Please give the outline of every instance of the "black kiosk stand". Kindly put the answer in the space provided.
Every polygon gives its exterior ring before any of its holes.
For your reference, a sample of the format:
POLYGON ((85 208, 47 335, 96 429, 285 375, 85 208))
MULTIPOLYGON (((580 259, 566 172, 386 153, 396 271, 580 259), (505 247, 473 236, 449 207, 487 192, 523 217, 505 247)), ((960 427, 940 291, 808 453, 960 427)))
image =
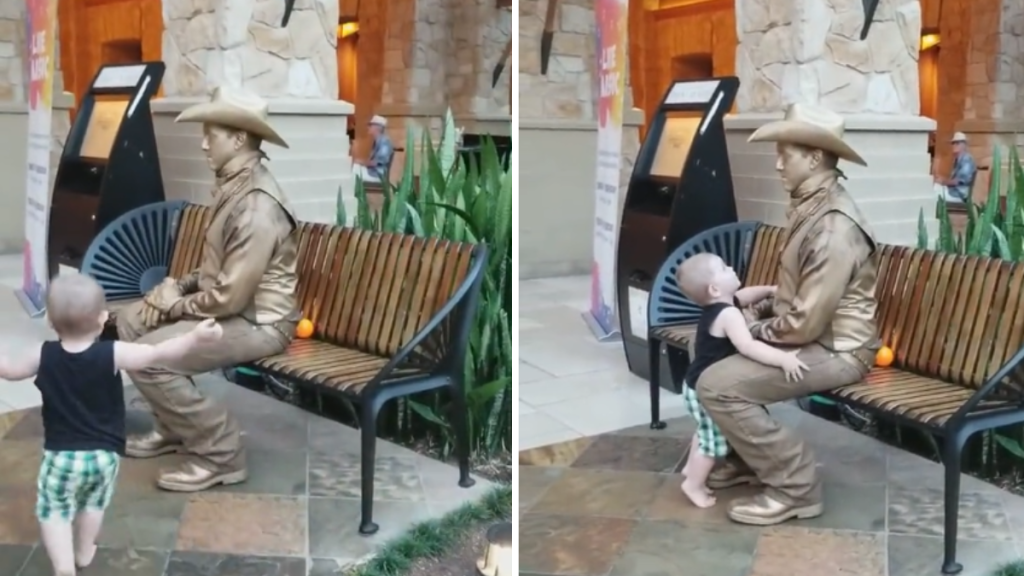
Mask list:
MULTIPOLYGON (((666 257, 686 240, 707 229, 738 220, 723 123, 723 116, 731 109, 739 84, 736 76, 711 79, 673 82, 663 98, 640 149, 628 187, 623 210, 618 245, 616 282, 622 339, 630 372, 648 380, 650 372, 647 337, 648 298, 655 276, 666 257)), ((667 365, 660 370, 662 387, 679 393, 679 385, 671 381, 672 372, 667 365)), ((667 364, 667 355, 663 353, 658 356, 667 364)))
POLYGON ((68 136, 56 174, 50 210, 48 232, 48 261, 50 278, 57 276, 60 264, 79 268, 84 255, 95 236, 114 219, 138 207, 165 200, 149 100, 159 88, 166 66, 162 62, 124 65, 110 65, 101 67, 84 97, 68 136))

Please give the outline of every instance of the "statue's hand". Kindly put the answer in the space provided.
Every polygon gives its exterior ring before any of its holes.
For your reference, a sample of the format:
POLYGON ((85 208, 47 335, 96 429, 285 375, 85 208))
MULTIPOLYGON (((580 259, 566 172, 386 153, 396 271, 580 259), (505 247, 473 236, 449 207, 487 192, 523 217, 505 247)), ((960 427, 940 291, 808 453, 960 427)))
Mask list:
POLYGON ((144 303, 140 312, 141 316, 141 321, 144 327, 148 329, 153 329, 162 324, 165 318, 165 315, 162 311, 147 303, 144 303))
POLYGON ((162 312, 167 312, 183 295, 177 281, 172 278, 165 278, 163 282, 151 290, 145 297, 145 301, 148 306, 156 309, 162 312))

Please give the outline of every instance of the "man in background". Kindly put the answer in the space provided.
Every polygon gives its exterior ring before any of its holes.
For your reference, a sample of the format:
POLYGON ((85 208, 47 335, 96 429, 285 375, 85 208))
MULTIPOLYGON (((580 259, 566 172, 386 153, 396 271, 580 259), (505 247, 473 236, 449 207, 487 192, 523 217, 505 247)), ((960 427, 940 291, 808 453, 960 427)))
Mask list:
POLYGON ((935 176, 935 192, 947 202, 967 203, 970 199, 973 186, 977 173, 977 165, 972 155, 968 152, 966 135, 961 132, 956 132, 951 141, 954 154, 953 166, 949 177, 935 176))
POLYGON ((368 160, 355 159, 353 170, 356 176, 361 177, 364 182, 381 182, 387 175, 394 153, 394 148, 392 142, 385 132, 387 122, 386 118, 375 114, 371 119, 368 128, 368 133, 373 143, 372 149, 368 160))

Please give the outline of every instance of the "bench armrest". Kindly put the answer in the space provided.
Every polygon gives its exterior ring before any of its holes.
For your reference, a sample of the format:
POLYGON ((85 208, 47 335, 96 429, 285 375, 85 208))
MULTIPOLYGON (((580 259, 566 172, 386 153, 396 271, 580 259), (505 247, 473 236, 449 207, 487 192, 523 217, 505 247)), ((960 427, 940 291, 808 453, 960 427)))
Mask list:
MULTIPOLYGON (((986 399, 1001 386, 1013 386, 1004 381, 1015 372, 1019 372, 1024 366, 1024 347, 1022 347, 991 377, 950 417, 949 422, 954 423, 962 422, 977 406, 986 399)), ((1024 404, 1024 382, 1021 382, 1017 391, 1020 401, 1024 404)))
POLYGON ((439 357, 434 365, 429 367, 430 373, 453 374, 461 374, 464 368, 471 332, 484 277, 484 271, 487 261, 487 248, 483 245, 478 245, 473 249, 472 262, 466 276, 454 294, 434 316, 398 351, 365 388, 366 391, 371 391, 389 378, 390 374, 415 357, 415 351, 439 330, 444 331, 445 322, 450 322, 453 328, 446 334, 439 350, 439 357))

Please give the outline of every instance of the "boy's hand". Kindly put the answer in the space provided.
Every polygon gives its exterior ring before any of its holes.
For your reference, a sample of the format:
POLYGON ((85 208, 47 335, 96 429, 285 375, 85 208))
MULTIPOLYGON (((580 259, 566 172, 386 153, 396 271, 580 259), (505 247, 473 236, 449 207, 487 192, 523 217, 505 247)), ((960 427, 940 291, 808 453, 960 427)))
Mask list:
POLYGON ((785 352, 783 359, 780 363, 780 367, 785 373, 787 381, 794 382, 801 380, 803 376, 803 372, 809 369, 797 356, 799 349, 791 352, 785 352))
POLYGON ((223 335, 223 328, 213 319, 205 319, 196 326, 193 330, 193 334, 197 342, 202 343, 214 342, 219 340, 223 335))

